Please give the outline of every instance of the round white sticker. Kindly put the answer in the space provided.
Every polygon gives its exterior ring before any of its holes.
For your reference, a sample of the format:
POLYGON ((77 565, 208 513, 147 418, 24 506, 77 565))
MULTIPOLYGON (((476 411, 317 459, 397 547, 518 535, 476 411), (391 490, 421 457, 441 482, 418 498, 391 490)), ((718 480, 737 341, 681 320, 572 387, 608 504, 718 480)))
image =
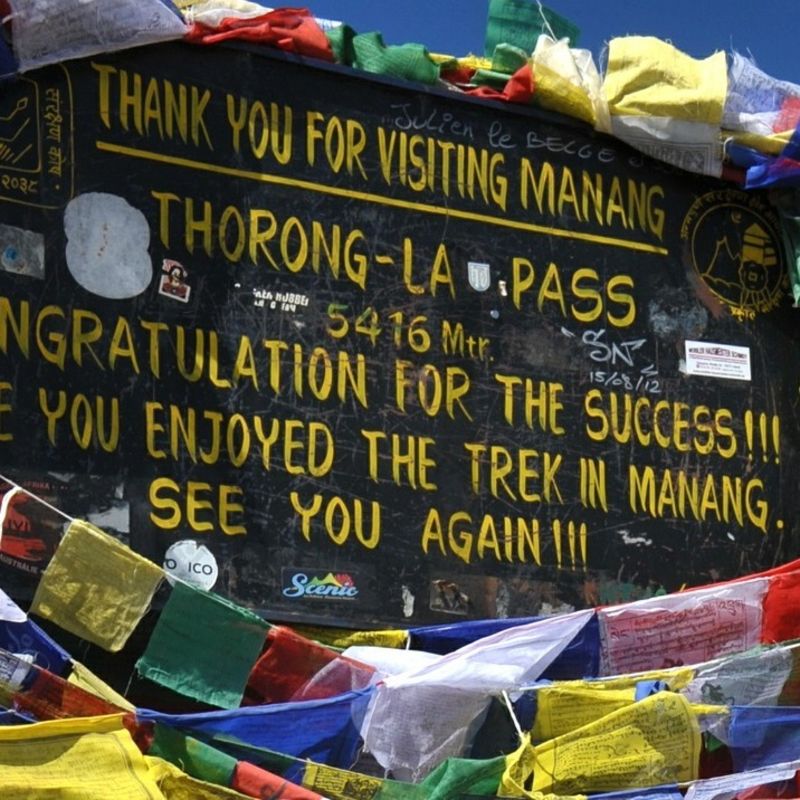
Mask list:
POLYGON ((215 557, 206 546, 197 544, 195 540, 182 540, 171 545, 166 552, 164 559, 163 566, 170 584, 175 584, 171 578, 180 580, 207 591, 211 590, 217 581, 218 573, 218 567, 215 557))

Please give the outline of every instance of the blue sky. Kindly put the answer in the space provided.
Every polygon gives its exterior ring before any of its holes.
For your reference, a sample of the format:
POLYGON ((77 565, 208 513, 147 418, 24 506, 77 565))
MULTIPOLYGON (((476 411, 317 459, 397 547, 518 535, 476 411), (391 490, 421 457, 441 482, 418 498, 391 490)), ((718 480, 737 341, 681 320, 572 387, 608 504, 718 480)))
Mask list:
MULTIPOLYGON (((598 65, 604 43, 613 37, 631 34, 656 36, 668 40, 694 57, 705 57, 717 50, 738 50, 752 55, 760 68, 774 77, 800 84, 800 26, 797 21, 800 2, 792 0, 671 0, 551 0, 543 4, 569 19, 581 29, 578 45, 592 51, 598 65)), ((318 16, 346 21, 359 32, 381 30, 388 45, 412 41, 424 43, 432 51, 463 55, 471 52, 482 54, 488 0, 309 0, 307 6, 318 16)))

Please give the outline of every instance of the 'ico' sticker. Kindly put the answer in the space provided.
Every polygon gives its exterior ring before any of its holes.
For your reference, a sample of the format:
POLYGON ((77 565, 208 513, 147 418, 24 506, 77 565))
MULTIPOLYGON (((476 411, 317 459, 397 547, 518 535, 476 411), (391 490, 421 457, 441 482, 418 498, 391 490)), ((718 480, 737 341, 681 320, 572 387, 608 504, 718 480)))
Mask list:
POLYGON ((197 544, 194 540, 182 540, 171 545, 166 552, 163 565, 168 581, 173 585, 176 579, 188 583, 196 587, 207 591, 211 590, 217 581, 218 569, 216 559, 206 546, 197 544))

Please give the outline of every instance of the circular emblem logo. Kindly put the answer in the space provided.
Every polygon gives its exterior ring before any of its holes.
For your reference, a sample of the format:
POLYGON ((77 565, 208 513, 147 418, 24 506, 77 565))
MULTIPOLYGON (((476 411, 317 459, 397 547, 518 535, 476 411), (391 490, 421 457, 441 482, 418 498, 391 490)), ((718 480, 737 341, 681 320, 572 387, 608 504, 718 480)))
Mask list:
POLYGON ((742 319, 752 319, 759 313, 766 313, 777 307, 783 298, 786 272, 778 222, 774 212, 757 196, 734 190, 719 190, 702 195, 694 203, 684 219, 681 236, 687 242, 689 258, 694 269, 712 293, 729 307, 734 315, 742 319))
POLYGON ((218 576, 218 569, 216 559, 208 548, 203 545, 198 545, 194 540, 182 540, 171 545, 166 551, 163 564, 167 579, 173 585, 175 579, 191 584, 200 589, 210 591, 215 584, 218 576))

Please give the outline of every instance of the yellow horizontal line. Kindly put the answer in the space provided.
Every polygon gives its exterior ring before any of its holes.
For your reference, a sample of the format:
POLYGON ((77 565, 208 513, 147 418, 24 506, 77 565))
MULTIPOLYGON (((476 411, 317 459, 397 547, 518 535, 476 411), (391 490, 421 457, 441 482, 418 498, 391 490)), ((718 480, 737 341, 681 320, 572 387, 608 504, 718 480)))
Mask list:
POLYGON ((313 182, 248 170, 222 166, 201 161, 134 148, 97 140, 96 144, 97 150, 234 177, 252 180, 263 183, 291 187, 324 194, 442 216, 446 216, 539 234, 579 240, 662 255, 669 254, 666 248, 619 238, 565 230, 457 209, 410 201, 313 182))

